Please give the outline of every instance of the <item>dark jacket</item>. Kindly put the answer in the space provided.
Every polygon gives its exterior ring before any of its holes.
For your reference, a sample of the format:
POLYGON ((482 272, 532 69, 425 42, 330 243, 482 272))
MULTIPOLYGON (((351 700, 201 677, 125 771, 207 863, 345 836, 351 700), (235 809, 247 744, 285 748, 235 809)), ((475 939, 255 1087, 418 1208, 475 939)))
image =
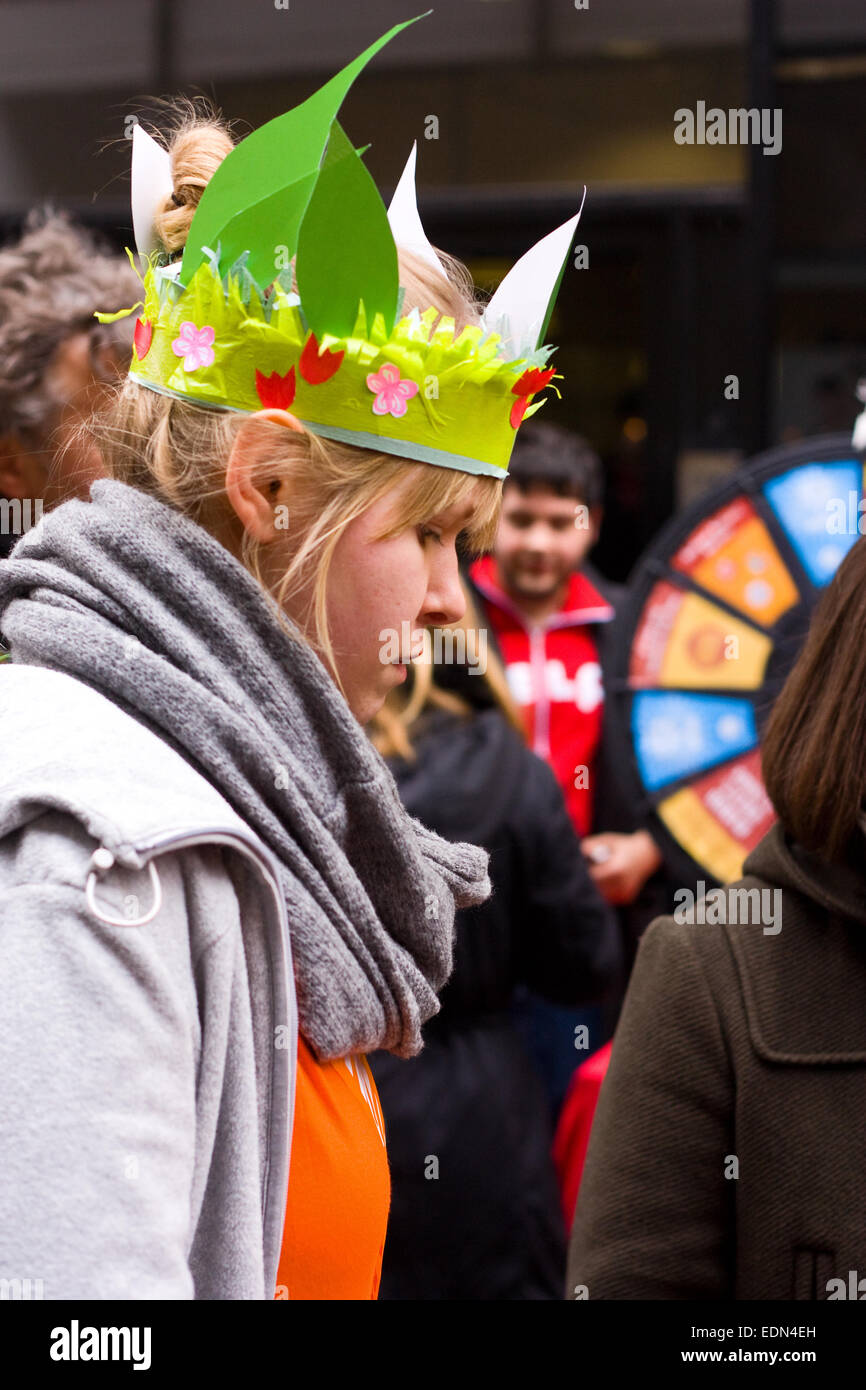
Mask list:
POLYGON ((424 1028, 425 1051, 410 1062, 380 1053, 370 1058, 385 1115, 392 1180, 392 1200, 380 1299, 560 1299, 565 1262, 565 1234, 550 1154, 551 1122, 542 1087, 508 1018, 514 986, 520 981, 563 1003, 576 1003, 602 993, 617 964, 617 938, 611 914, 594 889, 553 774, 524 745, 496 709, 488 709, 465 721, 440 710, 428 718, 417 739, 418 762, 392 764, 408 811, 449 839, 478 842, 490 851, 493 897, 481 907, 458 912, 454 972, 442 993, 442 1011, 424 1028))
MULTIPOLYGON (((642 828, 653 832, 653 825, 624 773, 626 762, 632 755, 630 747, 624 745, 620 731, 612 719, 603 717, 600 743, 595 761, 594 782, 595 786, 592 834, 608 831, 630 834, 642 828)), ((663 865, 644 884, 634 901, 617 909, 622 943, 620 979, 606 1006, 604 1036, 609 1038, 616 1020, 641 933, 654 918, 671 910, 674 889, 682 881, 679 872, 663 865)), ((615 668, 615 652, 619 637, 619 625, 616 618, 611 622, 600 622, 589 625, 598 650, 606 701, 610 700, 615 668)), ((626 588, 608 580, 586 562, 581 569, 592 585, 618 614, 628 594, 626 588)), ((486 613, 486 597, 467 570, 463 575, 464 582, 470 589, 480 613, 486 613)), ((494 628, 487 628, 487 643, 501 658, 494 628)))
POLYGON ((866 1272, 866 843, 860 842, 848 865, 830 867, 789 843, 777 824, 745 861, 746 878, 720 891, 728 925, 663 918, 653 923, 642 939, 597 1108, 571 1243, 566 1296, 584 1285, 590 1299, 826 1299, 829 1280, 866 1272), (781 931, 764 921, 742 924, 742 889, 781 890, 781 931), (736 900, 741 925, 731 925, 736 900))

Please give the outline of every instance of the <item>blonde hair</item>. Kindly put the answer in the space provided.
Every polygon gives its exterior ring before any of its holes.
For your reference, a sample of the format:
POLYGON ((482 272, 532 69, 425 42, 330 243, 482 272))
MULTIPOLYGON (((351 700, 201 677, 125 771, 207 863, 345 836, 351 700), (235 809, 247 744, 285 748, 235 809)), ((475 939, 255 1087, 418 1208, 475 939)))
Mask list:
MULTIPOLYGON (((257 485, 285 480, 291 503, 291 536, 301 538, 278 585, 269 586, 263 574, 262 545, 244 532, 240 542, 241 560, 278 605, 278 617, 293 594, 311 590, 311 630, 303 634, 336 671, 326 615, 326 585, 331 560, 338 541, 347 526, 407 478, 412 481, 395 505, 393 521, 380 540, 456 505, 469 503, 475 510, 464 531, 469 547, 477 551, 492 547, 502 493, 500 481, 326 440, 308 431, 291 431, 266 418, 255 422, 262 436, 252 481, 257 485)), ((256 418, 244 413, 209 409, 162 395, 126 379, 109 405, 90 422, 109 476, 154 496, 192 518, 216 535, 237 524, 225 491, 225 467, 239 428, 256 418)), ((175 255, 182 251, 199 198, 212 174, 235 144, 218 110, 200 100, 173 105, 174 127, 167 141, 175 190, 156 214, 155 231, 167 251, 175 255)), ((398 248, 404 311, 436 307, 438 314, 453 317, 459 329, 478 320, 479 312, 470 276, 460 263, 440 252, 441 275, 412 252, 398 248)))
MULTIPOLYGON (((418 720, 430 708, 443 709, 467 719, 474 712, 469 702, 456 693, 444 689, 436 684, 434 667, 428 653, 412 663, 412 687, 393 689, 367 728, 373 744, 384 757, 399 757, 409 762, 417 759, 412 735, 418 720)), ((525 727, 518 707, 509 689, 504 667, 495 650, 487 649, 486 667, 480 678, 500 712, 521 737, 525 737, 525 727)), ((471 595, 462 585, 466 607, 462 620, 450 626, 452 630, 478 630, 481 624, 481 615, 471 595)))

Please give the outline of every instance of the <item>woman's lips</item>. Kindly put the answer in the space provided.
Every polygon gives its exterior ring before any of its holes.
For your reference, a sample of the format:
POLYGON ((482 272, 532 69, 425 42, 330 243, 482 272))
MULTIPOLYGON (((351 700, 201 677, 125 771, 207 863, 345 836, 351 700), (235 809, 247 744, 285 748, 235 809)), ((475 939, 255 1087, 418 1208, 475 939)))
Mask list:
POLYGON ((404 646, 401 651, 402 664, 408 664, 423 659, 426 650, 427 636, 426 629, 420 629, 412 632, 408 649, 404 646))

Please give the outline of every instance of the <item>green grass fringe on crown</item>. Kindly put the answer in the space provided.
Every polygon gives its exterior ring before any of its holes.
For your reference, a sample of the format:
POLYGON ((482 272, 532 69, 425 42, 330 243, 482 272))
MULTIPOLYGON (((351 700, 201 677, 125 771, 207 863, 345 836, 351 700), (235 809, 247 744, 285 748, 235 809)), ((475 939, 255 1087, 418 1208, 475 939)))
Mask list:
MULTIPOLYGON (((325 334, 319 344, 320 350, 344 351, 366 369, 385 357, 419 385, 419 395, 433 423, 437 420, 434 403, 424 395, 424 378, 436 376, 440 388, 470 382, 480 385, 496 380, 507 398, 516 379, 530 366, 544 367, 554 349, 549 345, 516 359, 505 359, 500 352, 501 336, 467 324, 456 337, 454 319, 443 315, 431 338, 430 329, 439 312, 432 306, 422 313, 414 309, 398 320, 390 337, 386 335, 382 314, 376 314, 370 326, 361 300, 353 334, 347 339, 325 334)), ((198 267, 186 289, 172 278, 159 273, 160 267, 150 263, 145 279, 145 298, 142 316, 154 325, 190 321, 215 328, 215 351, 219 362, 221 337, 237 341, 240 329, 253 356, 257 337, 263 349, 283 345, 300 353, 310 333, 300 304, 293 303, 292 270, 279 270, 272 285, 263 291, 246 268, 247 252, 220 278, 218 252, 205 248, 208 259, 198 267)), ((526 412, 527 416, 541 405, 541 401, 526 412)))
MULTIPOLYGON (((142 319, 149 328, 133 358, 129 370, 134 381, 207 407, 255 412, 267 404, 284 404, 315 432, 427 461, 504 478, 516 431, 509 419, 519 393, 512 390, 529 367, 543 367, 554 348, 544 347, 515 359, 505 358, 502 337, 480 325, 467 325, 457 333, 453 318, 441 316, 434 307, 405 314, 388 335, 383 314, 375 313, 370 324, 361 300, 352 334, 347 337, 324 333, 318 351, 344 354, 334 373, 315 383, 300 368, 302 354, 310 338, 310 328, 291 285, 291 270, 282 270, 264 291, 247 270, 244 256, 221 278, 218 251, 209 251, 185 287, 166 273, 158 255, 148 261, 142 319), (376 415, 372 408, 376 393, 367 385, 367 374, 377 373, 387 362, 419 387, 404 416, 376 415), (185 322, 214 329, 214 362, 188 371, 172 346, 185 322), (267 381, 270 399, 256 389, 267 381)), ((544 404, 543 398, 527 406, 525 419, 544 404)))

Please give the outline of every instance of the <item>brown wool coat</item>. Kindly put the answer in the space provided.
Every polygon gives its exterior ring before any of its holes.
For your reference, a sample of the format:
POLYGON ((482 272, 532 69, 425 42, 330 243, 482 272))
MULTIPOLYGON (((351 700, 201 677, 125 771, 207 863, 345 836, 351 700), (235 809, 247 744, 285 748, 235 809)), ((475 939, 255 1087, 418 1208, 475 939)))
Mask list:
POLYGON ((595 1117, 570 1245, 567 1296, 600 1299, 827 1299, 830 1279, 866 1279, 866 838, 861 863, 829 868, 789 844, 777 824, 744 864, 747 877, 724 891, 728 921, 734 888, 781 888, 782 930, 766 935, 762 925, 714 925, 658 918, 642 939, 595 1117))

